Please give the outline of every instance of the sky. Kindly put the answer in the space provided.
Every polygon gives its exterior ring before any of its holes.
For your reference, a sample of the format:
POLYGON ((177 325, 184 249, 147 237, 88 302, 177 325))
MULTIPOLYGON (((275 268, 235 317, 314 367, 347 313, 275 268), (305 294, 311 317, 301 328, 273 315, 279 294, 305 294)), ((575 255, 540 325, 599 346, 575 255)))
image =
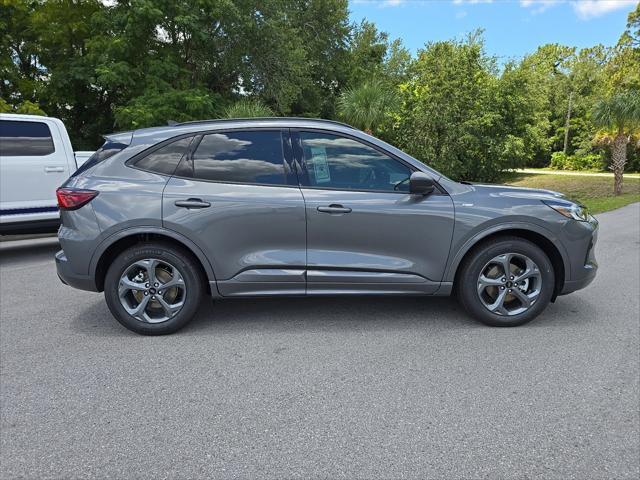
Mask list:
POLYGON ((350 20, 357 22, 366 19, 375 23, 379 30, 389 32, 391 39, 400 38, 413 54, 427 42, 457 38, 462 38, 469 32, 479 28, 483 28, 487 53, 497 56, 501 61, 520 58, 526 54, 534 52, 538 46, 548 43, 555 43, 582 48, 592 46, 600 43, 609 46, 615 45, 625 28, 628 13, 634 9, 639 0, 416 0, 349 0, 350 20))

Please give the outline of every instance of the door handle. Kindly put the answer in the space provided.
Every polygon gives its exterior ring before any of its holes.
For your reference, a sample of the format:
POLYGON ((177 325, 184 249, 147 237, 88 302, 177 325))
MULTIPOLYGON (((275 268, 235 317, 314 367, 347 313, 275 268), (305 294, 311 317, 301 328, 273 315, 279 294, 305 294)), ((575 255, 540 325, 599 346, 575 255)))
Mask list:
POLYGON ((174 202, 175 206, 180 207, 191 209, 196 209, 207 208, 211 206, 211 203, 195 198, 190 198, 186 200, 179 200, 174 202))
POLYGON ((48 173, 60 172, 64 172, 64 167, 60 166, 46 166, 44 169, 45 172, 48 173))
POLYGON ((344 214, 349 213, 353 210, 352 209, 338 204, 332 204, 327 207, 325 207, 321 206, 317 207, 317 211, 322 213, 337 214, 344 214))

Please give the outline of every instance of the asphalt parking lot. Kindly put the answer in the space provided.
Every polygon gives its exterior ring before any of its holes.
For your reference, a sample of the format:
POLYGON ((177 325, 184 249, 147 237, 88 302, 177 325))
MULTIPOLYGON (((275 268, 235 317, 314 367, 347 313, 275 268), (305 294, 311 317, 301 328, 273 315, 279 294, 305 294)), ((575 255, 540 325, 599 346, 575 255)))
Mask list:
POLYGON ((601 268, 595 282, 585 290, 561 298, 533 323, 514 329, 494 329, 474 323, 449 299, 399 298, 293 299, 204 302, 197 319, 179 334, 165 337, 141 337, 124 330, 110 315, 101 295, 77 291, 58 282, 52 256, 58 247, 54 238, 0 243, 0 347, 1 389, 0 474, 2 478, 416 478, 637 478, 640 473, 640 203, 600 216, 601 228, 597 253, 601 268))

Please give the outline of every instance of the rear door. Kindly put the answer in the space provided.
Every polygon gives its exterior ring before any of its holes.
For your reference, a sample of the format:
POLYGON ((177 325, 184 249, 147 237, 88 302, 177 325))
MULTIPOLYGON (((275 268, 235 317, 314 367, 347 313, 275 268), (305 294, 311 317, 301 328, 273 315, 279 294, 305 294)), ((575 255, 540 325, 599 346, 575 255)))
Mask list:
POLYGON ((183 159, 173 177, 169 180, 163 195, 163 226, 184 234, 201 247, 212 263, 219 291, 224 296, 259 295, 276 293, 305 294, 306 231, 304 202, 295 173, 291 167, 292 154, 288 129, 249 129, 211 132, 198 136, 193 142, 190 155, 183 159))
POLYGON ((410 195, 408 180, 414 168, 385 152, 356 138, 319 131, 292 132, 294 149, 302 167, 300 176, 307 215, 307 292, 311 294, 350 293, 432 293, 438 288, 444 272, 453 232, 453 207, 451 198, 445 193, 436 192, 428 196, 410 195))
POLYGON ((70 175, 67 153, 55 124, 43 121, 32 121, 1 119, 0 127, 0 220, 4 223, 45 220, 58 217, 57 203, 55 191, 70 175))

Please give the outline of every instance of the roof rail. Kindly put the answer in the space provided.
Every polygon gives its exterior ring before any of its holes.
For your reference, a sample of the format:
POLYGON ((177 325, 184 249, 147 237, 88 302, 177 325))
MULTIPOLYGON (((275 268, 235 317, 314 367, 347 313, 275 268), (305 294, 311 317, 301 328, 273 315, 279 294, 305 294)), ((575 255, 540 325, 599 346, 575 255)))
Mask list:
POLYGON ((242 121, 257 121, 272 120, 279 121, 277 120, 296 121, 308 121, 313 122, 333 124, 355 129, 355 127, 345 123, 333 120, 316 118, 298 117, 251 117, 249 118, 240 118, 218 119, 197 120, 178 123, 174 123, 169 126, 177 126, 198 124, 223 123, 242 121))

